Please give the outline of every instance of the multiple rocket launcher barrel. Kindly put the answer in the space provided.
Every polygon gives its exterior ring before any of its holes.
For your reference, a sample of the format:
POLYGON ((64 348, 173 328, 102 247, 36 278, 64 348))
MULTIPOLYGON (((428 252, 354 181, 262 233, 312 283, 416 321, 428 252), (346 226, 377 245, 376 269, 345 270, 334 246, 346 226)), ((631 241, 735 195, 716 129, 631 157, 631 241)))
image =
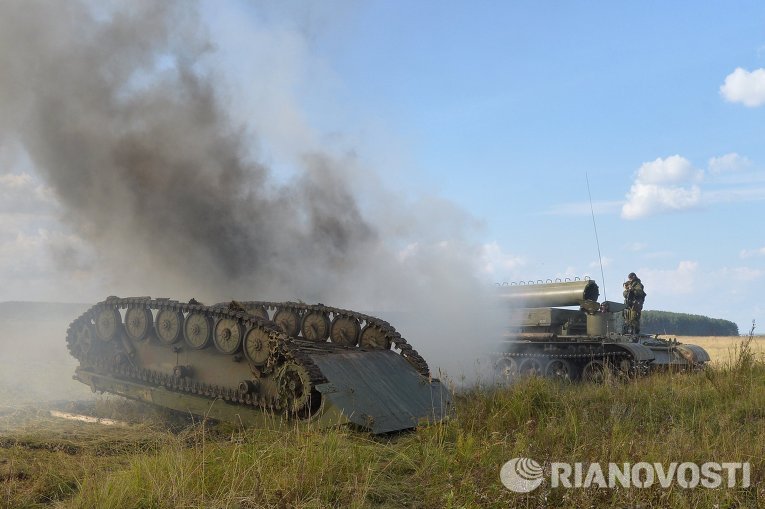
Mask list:
POLYGON ((539 284, 523 284, 500 286, 500 298, 516 308, 555 307, 574 306, 581 306, 585 301, 596 302, 599 296, 599 288, 594 280, 581 280, 583 281, 559 282, 539 284))

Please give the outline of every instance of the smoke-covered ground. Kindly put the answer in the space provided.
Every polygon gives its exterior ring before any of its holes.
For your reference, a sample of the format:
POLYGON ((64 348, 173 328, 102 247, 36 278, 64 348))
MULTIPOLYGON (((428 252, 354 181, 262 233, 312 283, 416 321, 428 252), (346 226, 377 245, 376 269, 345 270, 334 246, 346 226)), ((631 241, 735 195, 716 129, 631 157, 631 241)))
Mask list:
MULTIPOLYGON (((224 71, 215 62, 225 59, 193 4, 186 2, 132 2, 104 3, 41 1, 10 1, 0 3, 0 143, 7 172, 39 175, 55 216, 58 240, 41 247, 52 250, 56 274, 67 274, 73 287, 58 290, 72 300, 89 301, 105 297, 93 293, 164 296, 213 302, 234 299, 298 299, 364 310, 402 313, 407 319, 402 331, 434 367, 444 368, 455 378, 475 375, 475 359, 498 338, 505 319, 496 311, 491 288, 476 276, 481 248, 471 236, 481 223, 449 203, 425 194, 413 197, 386 179, 383 170, 350 154, 294 141, 295 166, 289 171, 274 171, 257 148, 273 134, 260 123, 240 123, 224 71)), ((240 48, 254 54, 282 51, 272 39, 249 39, 267 47, 240 48)), ((275 57, 262 76, 280 71, 275 57)), ((56 332, 56 341, 63 345, 65 326, 56 332)), ((286 115, 300 105, 290 103, 284 107, 286 115)), ((259 99, 266 104, 274 98, 267 94, 259 99)))
POLYGON ((86 309, 87 305, 16 302, 0 302, 0 356, 2 367, 0 371, 0 408, 14 406, 92 398, 92 393, 88 387, 71 379, 78 361, 68 354, 65 340, 68 323, 86 309))

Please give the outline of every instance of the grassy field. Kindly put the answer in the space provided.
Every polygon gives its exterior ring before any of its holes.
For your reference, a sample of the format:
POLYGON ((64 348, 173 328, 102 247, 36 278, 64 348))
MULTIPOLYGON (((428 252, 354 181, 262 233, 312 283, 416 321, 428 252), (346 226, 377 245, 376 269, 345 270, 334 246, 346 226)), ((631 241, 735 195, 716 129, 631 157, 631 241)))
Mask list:
POLYGON ((457 419, 409 433, 381 439, 350 430, 289 429, 281 431, 248 430, 196 422, 182 416, 117 398, 94 397, 85 385, 70 380, 77 362, 68 355, 61 335, 74 312, 68 309, 56 314, 47 309, 20 314, 12 310, 0 323, 0 507, 166 508, 347 507, 678 507, 757 507, 765 503, 765 338, 755 338, 742 347, 742 338, 678 338, 683 342, 699 344, 709 351, 714 361, 712 369, 695 374, 664 374, 626 383, 614 381, 601 385, 561 385, 531 378, 510 388, 496 388, 487 383, 456 393, 457 419), (528 495, 513 494, 500 483, 500 465, 519 455, 541 462, 596 462, 751 461, 752 488, 685 490, 679 487, 638 489, 552 489, 545 484, 528 495), (127 423, 111 426, 63 420, 49 415, 52 409, 110 417, 127 423))
POLYGON ((0 414, 0 507, 73 507, 156 508, 195 507, 245 508, 266 507, 661 507, 760 507, 765 501, 765 366, 750 348, 739 348, 733 362, 720 362, 705 372, 690 374, 665 374, 626 383, 614 381, 601 385, 562 385, 532 378, 509 388, 478 387, 458 393, 456 420, 383 439, 346 429, 265 431, 195 423, 117 398, 83 403, 75 411, 85 410, 127 421, 127 425, 106 426, 53 419, 42 405, 7 408, 0 414), (499 481, 501 464, 520 455, 541 462, 662 462, 749 461, 752 465, 752 487, 686 490, 677 486, 622 489, 552 489, 545 484, 527 495, 510 493, 499 481))
MULTIPOLYGON (((695 344, 701 346, 709 353, 712 360, 715 364, 722 364, 734 362, 738 355, 742 345, 747 339, 747 337, 735 336, 713 337, 687 336, 677 336, 678 340, 683 343, 695 344)), ((759 360, 765 361, 765 336, 753 336, 749 345, 754 356, 759 360)))

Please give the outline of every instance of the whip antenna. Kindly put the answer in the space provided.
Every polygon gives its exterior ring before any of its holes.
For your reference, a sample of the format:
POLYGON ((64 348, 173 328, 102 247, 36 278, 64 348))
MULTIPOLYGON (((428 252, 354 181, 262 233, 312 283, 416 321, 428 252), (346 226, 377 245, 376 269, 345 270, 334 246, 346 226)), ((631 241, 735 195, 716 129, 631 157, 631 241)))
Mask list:
POLYGON ((599 260, 601 275, 601 279, 603 282, 603 293, 604 301, 608 300, 607 299, 606 292, 606 284, 604 274, 603 265, 598 235, 595 218, 590 189, 590 186, 587 171, 585 174, 586 178, 587 188, 590 207, 597 248, 599 260))

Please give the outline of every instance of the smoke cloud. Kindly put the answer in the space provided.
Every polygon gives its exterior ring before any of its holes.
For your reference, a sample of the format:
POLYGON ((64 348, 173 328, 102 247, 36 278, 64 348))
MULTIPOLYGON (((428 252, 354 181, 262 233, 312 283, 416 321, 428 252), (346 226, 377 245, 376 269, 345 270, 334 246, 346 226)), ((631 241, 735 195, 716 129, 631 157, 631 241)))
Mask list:
MULTIPOLYGON (((496 340, 499 321, 491 318, 493 305, 484 284, 474 276, 481 247, 468 240, 476 222, 454 206, 437 201, 408 205, 392 198, 395 193, 375 188, 370 217, 360 204, 360 178, 348 178, 359 169, 328 153, 308 147, 295 174, 281 182, 258 156, 251 127, 236 122, 213 66, 215 47, 193 6, 187 2, 121 2, 115 4, 13 0, 0 3, 0 145, 19 147, 60 204, 60 220, 90 251, 58 258, 63 266, 72 258, 81 272, 84 259, 103 277, 111 293, 200 298, 210 301, 233 299, 304 299, 369 311, 402 310, 409 312, 411 326, 412 342, 438 365, 476 351, 477 341, 496 340)), ((380 183, 372 174, 367 182, 380 183)))
POLYGON ((212 296, 292 286, 297 275, 306 297, 316 297, 326 269, 338 272, 355 264, 360 248, 375 241, 375 230, 361 217, 350 192, 332 171, 330 162, 320 154, 305 159, 305 171, 286 187, 272 188, 266 167, 247 158, 241 129, 231 125, 210 78, 194 67, 208 45, 195 21, 189 18, 187 5, 142 2, 122 4, 100 21, 84 6, 76 3, 12 2, 3 4, 0 64, 4 70, 0 79, 3 137, 17 136, 63 205, 66 222, 97 249, 98 256, 121 268, 129 279, 155 280, 157 270, 163 279, 173 282, 191 281, 212 296), (300 270, 304 260, 312 260, 313 272, 300 270))

